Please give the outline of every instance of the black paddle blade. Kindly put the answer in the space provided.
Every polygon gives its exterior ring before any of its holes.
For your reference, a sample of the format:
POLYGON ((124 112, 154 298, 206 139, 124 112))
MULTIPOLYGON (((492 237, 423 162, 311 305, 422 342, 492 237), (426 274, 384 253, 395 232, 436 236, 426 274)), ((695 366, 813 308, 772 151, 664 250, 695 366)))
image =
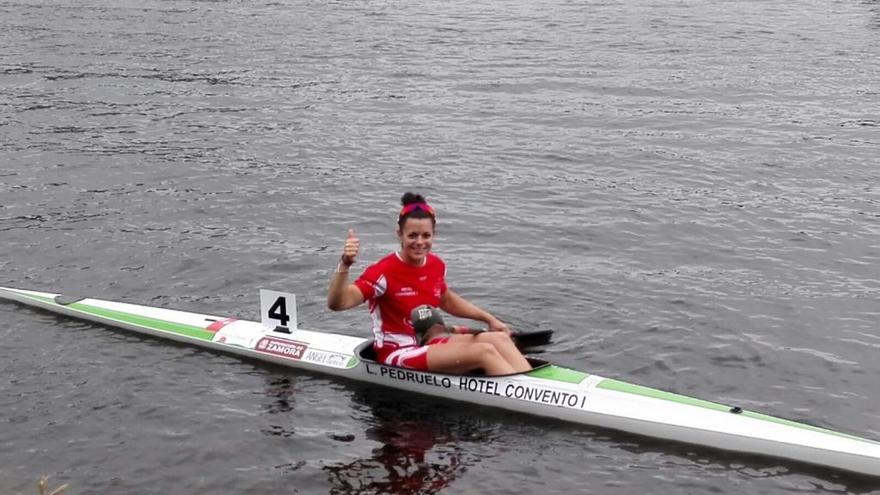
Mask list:
POLYGON ((549 329, 544 330, 522 331, 514 331, 511 336, 518 348, 522 349, 549 344, 552 338, 553 330, 549 329))

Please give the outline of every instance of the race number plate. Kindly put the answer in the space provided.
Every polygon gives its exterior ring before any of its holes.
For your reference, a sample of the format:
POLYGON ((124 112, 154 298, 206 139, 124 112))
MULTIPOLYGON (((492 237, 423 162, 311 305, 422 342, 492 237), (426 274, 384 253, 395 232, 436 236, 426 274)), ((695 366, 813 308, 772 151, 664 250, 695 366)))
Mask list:
POLYGON ((261 322, 263 326, 268 328, 273 329, 279 326, 294 330, 297 328, 296 299, 295 294, 264 289, 260 289, 261 313, 261 322))

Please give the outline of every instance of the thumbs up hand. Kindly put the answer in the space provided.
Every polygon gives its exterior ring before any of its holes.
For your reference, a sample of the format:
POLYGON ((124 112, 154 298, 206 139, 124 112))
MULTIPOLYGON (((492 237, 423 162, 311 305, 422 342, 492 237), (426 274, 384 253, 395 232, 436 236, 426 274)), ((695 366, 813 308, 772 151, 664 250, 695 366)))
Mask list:
POLYGON ((359 241, 353 229, 349 229, 347 238, 345 242, 341 259, 341 263, 346 266, 350 266, 354 263, 359 252, 359 241))

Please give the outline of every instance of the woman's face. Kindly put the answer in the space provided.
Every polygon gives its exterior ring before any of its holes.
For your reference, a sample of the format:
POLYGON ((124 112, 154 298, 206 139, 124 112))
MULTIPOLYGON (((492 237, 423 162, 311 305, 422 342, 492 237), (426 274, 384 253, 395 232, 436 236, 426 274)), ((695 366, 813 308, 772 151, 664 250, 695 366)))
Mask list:
POLYGON ((416 266, 419 266, 425 263, 425 260, 432 247, 434 232, 433 224, 431 218, 408 218, 403 225, 403 229, 398 231, 398 235, 401 243, 401 256, 406 263, 416 266))

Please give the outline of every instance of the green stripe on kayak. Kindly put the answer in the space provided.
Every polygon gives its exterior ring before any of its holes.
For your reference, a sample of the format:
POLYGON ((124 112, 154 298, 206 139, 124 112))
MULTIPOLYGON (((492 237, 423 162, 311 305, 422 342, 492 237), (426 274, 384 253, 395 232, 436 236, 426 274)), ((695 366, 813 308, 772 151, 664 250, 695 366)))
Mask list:
POLYGON ((553 365, 543 366, 526 373, 527 376, 551 380, 576 384, 580 383, 589 376, 589 374, 578 371, 553 365))
MULTIPOLYGON (((734 414, 730 412, 731 406, 698 399, 612 379, 606 379, 598 384, 597 388, 632 394, 694 406, 734 414)), ((739 415, 751 418, 831 435, 868 443, 880 445, 880 443, 869 439, 809 425, 802 423, 755 412, 743 410, 739 415)))
POLYGON ((720 411, 729 411, 731 407, 721 404, 676 394, 612 379, 605 378, 596 386, 599 388, 654 398, 699 407, 720 411))
MULTIPOLYGON (((202 340, 210 341, 213 339, 214 333, 208 331, 203 328, 171 322, 154 318, 146 317, 123 312, 105 309, 81 303, 74 303, 63 307, 73 309, 79 312, 151 329, 188 336, 202 340)), ((27 294, 20 294, 39 301, 57 305, 52 298, 27 294)))
POLYGON ((751 411, 743 411, 743 415, 752 418, 776 423, 800 428, 833 435, 854 440, 877 445, 880 445, 880 442, 865 438, 840 432, 835 431, 809 425, 764 414, 751 411))

